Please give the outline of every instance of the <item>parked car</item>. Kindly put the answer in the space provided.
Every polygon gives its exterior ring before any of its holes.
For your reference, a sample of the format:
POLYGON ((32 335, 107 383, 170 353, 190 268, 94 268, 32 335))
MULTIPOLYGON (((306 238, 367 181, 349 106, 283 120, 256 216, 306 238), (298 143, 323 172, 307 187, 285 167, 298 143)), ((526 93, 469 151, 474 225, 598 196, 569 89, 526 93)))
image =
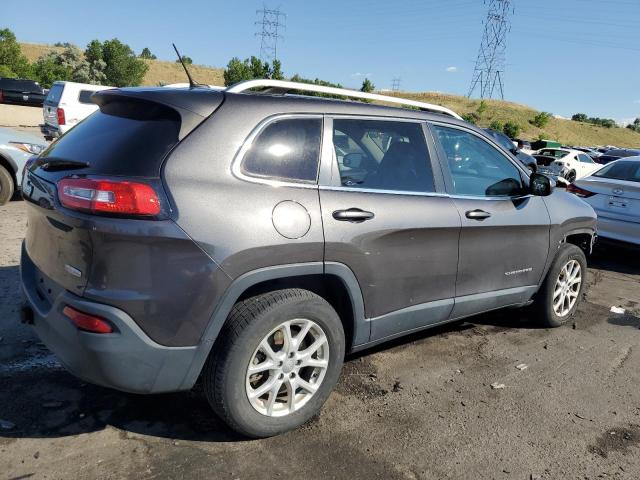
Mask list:
POLYGON ((150 393, 189 390, 199 378, 211 406, 230 427, 249 437, 267 437, 295 428, 316 415, 338 380, 344 355, 413 332, 494 309, 532 304, 536 321, 545 326, 560 326, 574 314, 586 285, 586 258, 595 237, 596 217, 593 208, 575 196, 554 189, 548 177, 529 172, 482 130, 474 127, 447 108, 406 99, 291 82, 255 79, 218 91, 208 89, 127 88, 97 92, 93 98, 101 109, 60 138, 25 170, 28 227, 21 257, 21 280, 26 302, 21 315, 68 369, 86 381, 130 392, 150 393), (306 91, 413 106, 418 110, 305 96, 306 91))
POLYGON ((46 143, 42 139, 30 134, 6 128, 0 128, 0 205, 7 203, 20 188, 22 179, 22 172, 29 158, 40 153, 46 149, 46 143))
POLYGON ((613 161, 623 158, 635 156, 640 156, 640 150, 632 149, 613 149, 608 151, 604 154, 600 155, 595 161, 600 164, 605 165, 613 161))
POLYGON ((568 191, 580 197, 592 206, 598 215, 598 233, 601 237, 640 245, 640 156, 635 156, 613 161, 600 169, 591 176, 577 181, 574 185, 567 187, 568 191))
POLYGON ((587 147, 574 146, 572 149, 580 151, 587 154, 588 155, 595 161, 596 159, 602 155, 603 154, 594 149, 587 147))
POLYGON ((527 168, 534 173, 537 168, 537 163, 534 157, 524 152, 516 146, 510 138, 502 132, 487 128, 486 127, 485 131, 502 147, 513 155, 527 168))
POLYGON ((46 95, 46 91, 39 83, 32 80, 24 79, 4 78, 0 78, 0 103, 13 104, 32 106, 42 106, 44 99, 46 95))
POLYGON ((51 140, 61 135, 98 109, 91 99, 93 93, 115 87, 61 81, 56 81, 52 86, 44 102, 43 111, 44 123, 40 125, 41 131, 47 140, 51 140))
POLYGON ((588 155, 578 150, 550 148, 545 148, 533 154, 538 163, 538 168, 541 173, 545 173, 562 177, 571 183, 578 179, 589 175, 601 167, 588 155))

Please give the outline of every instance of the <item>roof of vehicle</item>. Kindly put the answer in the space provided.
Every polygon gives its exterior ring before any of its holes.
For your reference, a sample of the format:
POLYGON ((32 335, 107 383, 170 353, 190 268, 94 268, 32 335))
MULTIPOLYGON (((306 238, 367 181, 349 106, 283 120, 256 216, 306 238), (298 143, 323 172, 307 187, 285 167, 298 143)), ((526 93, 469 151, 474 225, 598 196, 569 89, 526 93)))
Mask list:
POLYGON ((625 155, 629 156, 634 155, 640 155, 640 150, 634 149, 613 149, 606 152, 607 157, 608 156, 625 155))
POLYGON ((81 83, 77 82, 63 81, 55 81, 51 86, 58 85, 68 85, 80 87, 80 88, 90 90, 95 90, 112 89, 117 87, 100 85, 81 83))

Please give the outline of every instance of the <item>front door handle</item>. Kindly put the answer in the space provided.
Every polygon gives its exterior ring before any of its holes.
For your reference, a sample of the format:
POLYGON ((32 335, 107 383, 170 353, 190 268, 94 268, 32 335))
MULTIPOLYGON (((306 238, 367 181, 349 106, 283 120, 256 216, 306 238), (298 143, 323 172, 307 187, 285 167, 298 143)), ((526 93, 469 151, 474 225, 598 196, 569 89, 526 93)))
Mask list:
POLYGON ((358 223, 367 220, 374 218, 374 213, 356 208, 350 208, 345 210, 337 210, 333 212, 333 218, 340 221, 346 221, 358 223))
POLYGON ((480 221, 488 218, 491 217, 491 213, 478 209, 474 209, 476 210, 471 210, 466 212, 465 216, 469 219, 480 220, 480 221))

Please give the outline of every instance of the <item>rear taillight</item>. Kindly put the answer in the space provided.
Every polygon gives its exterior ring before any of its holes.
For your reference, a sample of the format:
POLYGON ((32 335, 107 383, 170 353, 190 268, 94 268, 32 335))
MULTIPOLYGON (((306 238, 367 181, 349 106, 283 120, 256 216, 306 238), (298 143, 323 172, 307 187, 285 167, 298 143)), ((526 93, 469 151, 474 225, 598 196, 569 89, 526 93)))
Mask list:
POLYGON ((67 208, 94 213, 107 213, 120 215, 143 216, 154 216, 159 214, 161 210, 160 200, 155 190, 149 184, 127 181, 80 178, 66 178, 59 181, 57 185, 58 195, 61 204, 67 208))
POLYGON ((100 317, 84 313, 66 305, 63 310, 63 314, 71 320, 78 329, 92 333, 103 334, 113 333, 113 329, 110 323, 100 317))
POLYGON ((64 125, 66 124, 65 113, 63 108, 57 108, 56 112, 57 114, 57 119, 58 125, 64 125))
POLYGON ((583 198, 587 198, 592 196, 596 194, 594 193, 589 191, 581 188, 575 185, 576 184, 571 184, 566 187, 566 191, 574 194, 579 197, 583 198))
POLYGON ((3 93, 0 89, 0 103, 4 101, 3 94, 3 93))

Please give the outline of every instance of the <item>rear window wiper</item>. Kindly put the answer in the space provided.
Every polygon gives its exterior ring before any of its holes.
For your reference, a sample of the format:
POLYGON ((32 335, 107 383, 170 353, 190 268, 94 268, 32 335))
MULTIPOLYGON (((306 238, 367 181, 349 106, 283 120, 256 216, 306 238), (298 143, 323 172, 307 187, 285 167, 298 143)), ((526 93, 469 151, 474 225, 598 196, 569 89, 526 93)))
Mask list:
POLYGON ((77 169, 89 167, 91 165, 87 162, 80 161, 61 159, 49 158, 45 158, 38 161, 40 168, 46 171, 67 170, 77 169))

